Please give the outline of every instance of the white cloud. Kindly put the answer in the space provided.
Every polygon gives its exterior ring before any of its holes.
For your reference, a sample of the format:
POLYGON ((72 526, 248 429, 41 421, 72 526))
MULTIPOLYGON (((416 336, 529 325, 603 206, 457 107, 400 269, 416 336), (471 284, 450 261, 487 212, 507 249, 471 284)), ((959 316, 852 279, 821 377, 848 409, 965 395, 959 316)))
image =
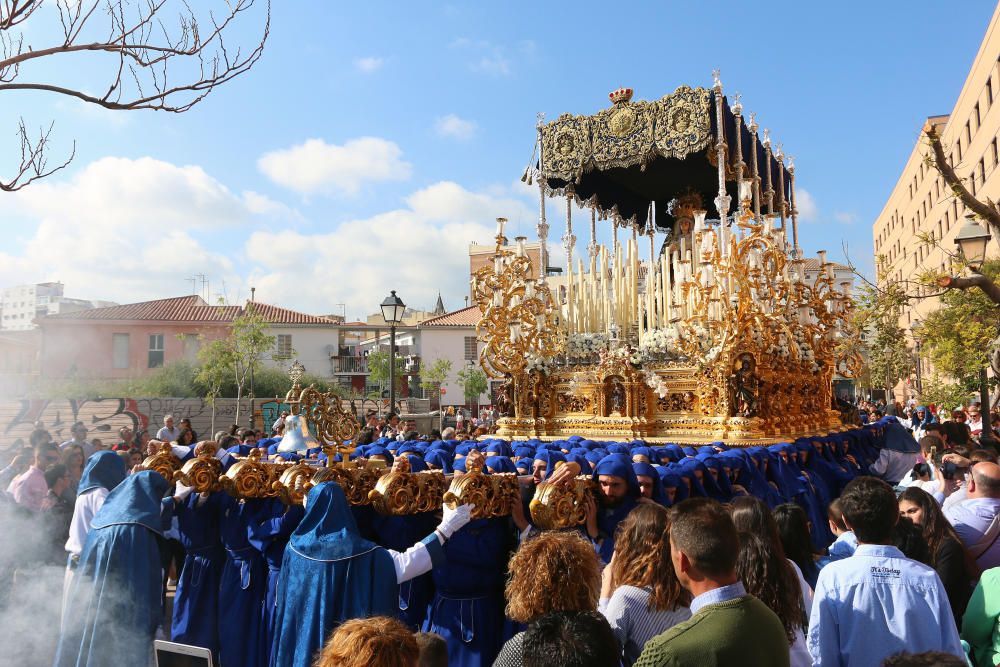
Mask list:
POLYGON ((836 221, 845 225, 850 225, 857 221, 858 216, 855 212, 847 211, 838 211, 833 214, 833 216, 836 221))
POLYGON ((795 195, 795 203, 798 214, 798 219, 803 222, 815 222, 818 218, 819 211, 814 199, 807 189, 801 187, 796 189, 795 195))
POLYGON ((178 166, 148 157, 133 159, 106 157, 86 165, 70 179, 61 182, 51 178, 0 198, 0 216, 25 221, 26 242, 16 255, 0 253, 0 286, 47 280, 60 280, 66 284, 68 296, 128 302, 181 295, 190 291, 185 278, 200 272, 233 285, 239 283, 233 263, 227 255, 207 248, 198 236, 252 224, 266 198, 238 196, 198 166, 178 166))
POLYGON ((454 114, 449 114, 445 116, 437 118, 435 122, 435 130, 437 134, 443 137, 448 137, 464 141, 471 139, 477 128, 477 124, 473 121, 464 119, 454 114))
POLYGON ((63 280, 68 296, 130 303, 191 293, 188 277, 203 272, 216 292, 224 283, 231 301, 247 296, 247 285, 255 285, 258 299, 305 312, 329 313, 331 303, 346 303, 351 318, 373 312, 389 290, 395 288, 410 306, 431 308, 440 289, 449 308, 461 307, 469 290, 469 243, 491 243, 496 216, 508 217, 512 231, 522 228, 531 235, 537 215, 533 198, 510 186, 473 192, 452 181, 439 182, 411 193, 399 207, 309 234, 282 223, 302 217, 296 210, 255 191, 234 192, 197 166, 179 166, 153 159, 104 158, 88 165, 66 180, 51 178, 0 199, 0 217, 19 232, 0 253, 0 286, 48 280, 63 280))
POLYGON ((453 182, 440 182, 413 193, 406 201, 407 206, 375 215, 369 218, 345 222, 333 231, 321 234, 257 231, 248 239, 245 255, 255 263, 267 268, 251 277, 259 299, 268 302, 286 302, 294 296, 297 308, 312 312, 327 312, 331 303, 346 303, 349 318, 373 312, 390 289, 396 289, 408 306, 432 308, 438 289, 442 291, 447 308, 461 307, 469 290, 469 243, 489 243, 494 233, 494 217, 503 216, 515 220, 533 220, 534 213, 525 201, 515 197, 499 197, 470 191, 453 182), (290 295, 288 286, 308 284, 311 288, 290 295), (300 261, 308 255, 310 262, 300 261))
POLYGON ((242 193, 242 200, 247 210, 255 214, 279 219, 299 221, 303 219, 301 214, 296 210, 280 202, 278 202, 262 194, 248 190, 242 193))
POLYGON ((372 56, 368 56, 355 59, 354 63, 356 68, 363 73, 369 74, 381 69, 385 62, 384 58, 372 56))
POLYGON ((499 53, 494 53, 482 57, 477 61, 470 63, 470 68, 474 71, 481 72, 497 76, 506 76, 510 74, 510 62, 499 53))
MULTIPOLYGON (((509 76, 512 70, 511 62, 507 55, 505 48, 485 40, 474 40, 463 37, 454 40, 450 46, 456 49, 461 49, 469 54, 468 66, 470 70, 494 76, 509 76)), ((528 55, 533 51, 534 42, 522 42, 519 48, 523 54, 528 55), (529 45, 526 49, 525 45, 529 45)))
POLYGON ((394 142, 376 137, 361 137, 347 141, 344 145, 329 144, 321 139, 309 139, 295 146, 266 153, 258 159, 258 169, 276 183, 304 195, 320 193, 329 194, 339 193, 351 195, 355 194, 367 183, 408 180, 411 173, 411 165, 402 159, 402 150, 394 142))

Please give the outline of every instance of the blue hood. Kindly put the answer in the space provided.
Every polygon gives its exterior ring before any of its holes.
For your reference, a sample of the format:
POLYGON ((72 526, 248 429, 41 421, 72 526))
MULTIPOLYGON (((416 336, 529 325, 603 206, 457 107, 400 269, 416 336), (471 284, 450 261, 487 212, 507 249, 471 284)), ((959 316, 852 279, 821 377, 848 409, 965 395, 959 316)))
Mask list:
POLYGON ((352 513, 342 489, 336 482, 331 481, 320 484, 312 489, 307 496, 307 504, 304 516, 289 540, 289 544, 296 552, 310 559, 321 561, 335 561, 350 558, 375 549, 376 545, 360 536, 352 513))
POLYGON ((109 451, 100 451, 92 455, 88 460, 77 489, 77 495, 81 495, 91 490, 102 487, 110 491, 114 490, 126 477, 128 473, 126 465, 118 453, 109 451))
POLYGON ((109 494, 100 510, 95 515, 91 525, 93 531, 117 525, 133 524, 142 526, 162 536, 163 529, 162 514, 162 499, 171 485, 158 472, 147 470, 130 475, 109 494))

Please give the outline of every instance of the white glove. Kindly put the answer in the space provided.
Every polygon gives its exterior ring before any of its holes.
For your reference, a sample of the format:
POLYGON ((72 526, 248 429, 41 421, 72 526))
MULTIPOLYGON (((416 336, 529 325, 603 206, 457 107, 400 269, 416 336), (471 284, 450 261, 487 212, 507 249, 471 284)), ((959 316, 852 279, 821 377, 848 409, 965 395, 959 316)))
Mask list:
POLYGON ((182 502, 188 498, 193 491, 193 487, 187 486, 177 481, 174 496, 176 502, 182 502))
POLYGON ((454 509, 444 506, 443 509, 443 517, 437 529, 447 540, 456 532, 470 522, 472 512, 476 507, 471 504, 463 504, 454 509))

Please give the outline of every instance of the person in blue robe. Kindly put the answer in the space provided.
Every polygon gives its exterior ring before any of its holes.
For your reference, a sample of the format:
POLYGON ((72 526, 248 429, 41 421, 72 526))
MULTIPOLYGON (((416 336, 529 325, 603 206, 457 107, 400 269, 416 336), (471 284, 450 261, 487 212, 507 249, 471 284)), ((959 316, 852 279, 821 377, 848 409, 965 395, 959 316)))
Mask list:
POLYGON ((662 448, 672 462, 678 462, 684 459, 686 455, 681 447, 675 444, 667 444, 662 448))
POLYGON ((691 494, 695 496, 709 497, 720 502, 727 502, 730 498, 725 496, 708 471, 707 467, 702 462, 695 458, 687 458, 681 462, 680 466, 683 472, 687 474, 691 482, 691 494))
POLYGON ((723 502, 731 500, 734 494, 728 477, 725 473, 720 461, 717 457, 717 452, 709 454, 701 451, 696 457, 704 469, 703 474, 704 484, 710 495, 723 502))
POLYGON ((798 453, 796 448, 789 443, 780 443, 766 448, 776 455, 775 461, 778 473, 783 481, 791 501, 796 503, 805 510, 811 524, 811 530, 810 537, 817 552, 821 552, 833 539, 829 529, 826 514, 826 507, 822 505, 812 485, 806 476, 802 475, 798 465, 798 453))
POLYGON ((260 665, 268 665, 270 661, 271 642, 274 631, 274 622, 277 600, 277 584, 285 549, 292 533, 298 526, 304 515, 304 509, 301 505, 295 504, 286 506, 280 499, 274 498, 248 500, 249 506, 245 513, 249 544, 262 555, 267 571, 264 597, 261 611, 260 654, 260 665))
MULTIPOLYGON (((402 552, 433 531, 438 519, 433 511, 402 516, 394 516, 378 515, 374 525, 378 545, 391 550, 402 552)), ((397 606, 394 615, 414 631, 419 630, 425 620, 428 606, 434 594, 433 575, 429 572, 398 584, 397 606)), ((420 470, 411 468, 415 473, 420 470)))
POLYGON ((754 463, 750 455, 744 449, 732 449, 718 454, 721 459, 730 461, 731 470, 735 472, 734 483, 746 489, 750 495, 760 498, 772 509, 784 502, 777 490, 769 484, 763 474, 754 463))
POLYGON ((454 455, 449 451, 442 449, 431 449, 424 455, 424 461, 431 469, 440 470, 445 474, 451 474, 453 470, 454 455))
POLYGON ((664 492, 661 479, 655 467, 649 463, 639 462, 632 463, 632 465, 641 489, 643 496, 652 500, 658 504, 666 507, 671 505, 664 492), (648 493, 643 485, 644 481, 648 486, 648 493))
POLYGON ((261 655, 259 643, 247 638, 256 637, 261 630, 261 611, 266 589, 266 575, 263 558, 258 550, 254 549, 249 542, 247 521, 248 505, 227 494, 221 493, 217 507, 220 538, 226 553, 221 574, 218 596, 219 640, 220 660, 222 667, 259 667, 261 655))
POLYGON ((507 638, 505 634, 504 591, 506 567, 514 542, 505 517, 472 521, 444 544, 444 564, 433 568, 435 595, 428 608, 422 631, 438 633, 446 640, 448 648, 448 664, 453 667, 490 667, 507 638))
POLYGON ((614 551, 615 533, 618 525, 637 505, 642 494, 632 463, 626 454, 610 454, 595 466, 592 478, 601 488, 601 498, 597 510, 597 518, 599 553, 604 563, 609 563, 614 551))
POLYGON ((468 522, 472 507, 468 505, 445 510, 443 519, 434 532, 402 554, 382 548, 359 535, 342 488, 335 481, 318 483, 306 496, 304 516, 292 535, 285 550, 277 587, 277 597, 270 663, 271 667, 309 667, 330 633, 345 620, 380 615, 394 616, 398 609, 398 584, 425 573, 443 560, 442 543, 468 522))
POLYGON ((516 468, 514 464, 509 458, 502 456, 487 456, 484 463, 491 473, 511 473, 516 474, 516 468))
POLYGON ((209 648, 218 662, 219 647, 218 596, 221 573, 225 555, 219 536, 219 506, 221 493, 209 494, 192 494, 176 505, 174 512, 178 523, 178 533, 185 552, 184 564, 178 579, 173 605, 171 637, 174 642, 209 648))
POLYGON ((109 665, 146 665, 150 663, 153 638, 163 619, 161 599, 162 574, 159 545, 164 528, 169 524, 170 513, 162 498, 169 488, 168 482, 156 471, 143 471, 131 475, 111 492, 93 520, 79 563, 67 606, 66 622, 61 632, 54 667, 105 667, 109 665))
POLYGON ((667 466, 661 466, 657 471, 668 507, 687 499, 687 489, 680 476, 674 469, 667 466))

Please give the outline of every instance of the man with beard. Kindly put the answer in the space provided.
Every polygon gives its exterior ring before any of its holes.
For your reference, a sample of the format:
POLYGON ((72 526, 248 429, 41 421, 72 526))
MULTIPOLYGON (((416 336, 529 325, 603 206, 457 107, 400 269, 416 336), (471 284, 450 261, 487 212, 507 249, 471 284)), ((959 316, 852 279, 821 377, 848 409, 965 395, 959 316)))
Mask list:
MULTIPOLYGON (((600 507, 588 507, 586 526, 588 536, 599 544, 599 553, 604 563, 609 563, 614 552, 614 542, 617 526, 638 504, 642 495, 640 486, 633 468, 632 463, 626 455, 618 454, 609 454, 596 465, 593 474, 593 480, 598 484, 601 491, 600 507)), ((597 505, 590 499, 589 504, 597 505)))

